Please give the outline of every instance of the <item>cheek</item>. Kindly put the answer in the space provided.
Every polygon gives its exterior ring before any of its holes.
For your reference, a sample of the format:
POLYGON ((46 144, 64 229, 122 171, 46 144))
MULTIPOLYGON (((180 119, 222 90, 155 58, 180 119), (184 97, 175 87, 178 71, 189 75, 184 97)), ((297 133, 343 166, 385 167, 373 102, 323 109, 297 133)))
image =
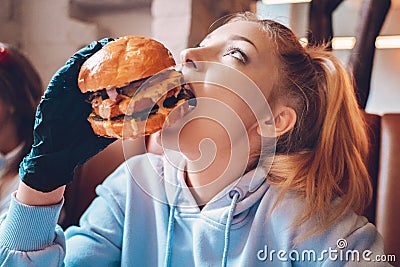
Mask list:
POLYGON ((271 63, 275 61, 273 60, 267 64, 258 65, 251 70, 246 73, 250 79, 254 82, 260 92, 265 98, 265 99, 269 99, 270 96, 275 83, 278 81, 279 73, 280 70, 276 67, 279 64, 274 65, 271 63))

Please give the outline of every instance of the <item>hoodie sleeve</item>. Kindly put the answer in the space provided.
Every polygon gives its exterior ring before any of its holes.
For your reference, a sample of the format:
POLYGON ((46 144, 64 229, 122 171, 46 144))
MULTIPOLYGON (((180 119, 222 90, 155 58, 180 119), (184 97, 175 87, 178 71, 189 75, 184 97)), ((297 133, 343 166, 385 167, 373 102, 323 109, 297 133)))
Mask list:
POLYGON ((99 185, 96 189, 98 196, 91 204, 82 216, 80 220, 79 226, 72 226, 67 229, 65 233, 66 237, 67 249, 65 262, 66 266, 119 266, 121 262, 121 251, 123 232, 124 215, 121 201, 111 190, 107 185, 109 179, 103 185, 99 185))
POLYGON ((17 266, 21 267, 28 266, 64 266, 63 262, 65 254, 65 241, 64 234, 60 226, 56 225, 63 202, 52 206, 29 206, 16 201, 14 192, 12 196, 8 214, 4 215, 0 220, 0 266, 17 266))
POLYGON ((50 266, 54 267, 65 266, 69 267, 76 266, 116 266, 121 264, 121 250, 126 206, 127 182, 131 179, 126 179, 128 172, 123 164, 101 184, 95 189, 98 195, 81 217, 79 226, 71 226, 64 232, 57 222, 63 202, 54 206, 32 207, 18 202, 13 195, 8 214, 0 218, 0 267, 5 266, 31 267, 36 266, 50 266))

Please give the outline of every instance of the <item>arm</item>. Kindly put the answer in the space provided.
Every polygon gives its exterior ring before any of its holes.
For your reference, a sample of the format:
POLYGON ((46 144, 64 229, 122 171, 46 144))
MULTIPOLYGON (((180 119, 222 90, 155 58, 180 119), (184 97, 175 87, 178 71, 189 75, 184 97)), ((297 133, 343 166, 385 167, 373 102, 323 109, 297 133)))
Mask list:
POLYGON ((115 140, 96 136, 88 123, 87 118, 91 110, 91 105, 85 101, 85 96, 80 91, 77 84, 80 67, 86 59, 102 48, 107 43, 112 39, 104 39, 98 42, 93 42, 76 53, 54 75, 42 97, 35 116, 35 123, 33 132, 34 138, 30 153, 21 162, 19 172, 22 181, 15 195, 13 194, 8 214, 0 220, 0 266, 63 266, 65 251, 64 233, 57 223, 63 200, 65 185, 72 181, 75 167, 96 154, 115 140))
POLYGON ((126 187, 126 181, 121 170, 106 180, 104 185, 100 185, 97 189, 98 196, 81 218, 79 227, 75 226, 70 227, 65 233, 57 224, 58 217, 63 203, 62 194, 64 186, 48 193, 40 192, 30 188, 21 182, 17 192, 12 198, 9 212, 5 218, 0 219, 0 266, 61 266, 115 266, 120 263, 124 216, 124 193, 117 199, 112 192, 112 187, 118 188, 121 195, 121 189, 126 187), (20 199, 16 198, 19 193, 20 199))
POLYGON ((121 265, 121 251, 123 234, 125 207, 125 194, 123 189, 127 187, 125 176, 119 175, 120 171, 117 171, 105 180, 105 182, 96 188, 97 196, 82 216, 79 222, 79 226, 71 226, 65 232, 67 249, 66 253, 65 262, 66 266, 117 266, 121 265), (118 193, 114 194, 112 188, 118 188, 118 193))
POLYGON ((57 226, 57 222, 63 202, 62 200, 53 205, 31 206, 19 202, 13 193, 7 216, 0 219, 0 266, 64 266, 63 260, 65 253, 65 247, 64 234, 61 227, 57 226))
POLYGON ((41 192, 34 189, 26 185, 22 182, 20 182, 16 195, 16 199, 20 202, 27 205, 32 206, 47 206, 54 205, 61 202, 62 200, 65 189, 65 186, 60 187, 50 192, 41 192))

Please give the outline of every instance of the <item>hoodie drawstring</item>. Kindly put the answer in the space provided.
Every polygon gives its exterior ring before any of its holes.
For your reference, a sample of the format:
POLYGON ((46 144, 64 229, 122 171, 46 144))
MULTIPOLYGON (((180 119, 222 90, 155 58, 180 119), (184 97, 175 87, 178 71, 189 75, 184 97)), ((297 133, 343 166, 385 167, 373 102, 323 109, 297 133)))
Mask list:
MULTIPOLYGON (((228 194, 231 199, 231 203, 226 222, 224 237, 224 246, 222 259, 221 266, 226 267, 227 265, 227 261, 229 248, 230 238, 230 231, 237 202, 239 198, 240 194, 237 190, 233 190, 228 194)), ((170 267, 171 262, 172 248, 172 242, 174 231, 174 220, 175 222, 174 216, 176 208, 176 204, 178 200, 181 191, 181 187, 177 193, 170 209, 169 216, 167 232, 167 241, 165 253, 165 257, 164 266, 166 267, 170 267)))
POLYGON ((224 245, 223 255, 221 265, 222 267, 226 267, 227 265, 227 260, 229 248, 230 236, 230 229, 232 224, 233 216, 240 193, 236 190, 233 190, 229 192, 229 197, 230 197, 232 201, 231 202, 230 208, 229 210, 225 228, 224 245))
POLYGON ((179 189, 176 194, 173 202, 171 207, 170 208, 168 224, 167 233, 167 242, 165 251, 165 255, 164 266, 166 267, 170 267, 171 262, 172 246, 172 242, 174 231, 174 220, 175 222, 174 216, 179 196, 182 189, 180 186, 179 189))

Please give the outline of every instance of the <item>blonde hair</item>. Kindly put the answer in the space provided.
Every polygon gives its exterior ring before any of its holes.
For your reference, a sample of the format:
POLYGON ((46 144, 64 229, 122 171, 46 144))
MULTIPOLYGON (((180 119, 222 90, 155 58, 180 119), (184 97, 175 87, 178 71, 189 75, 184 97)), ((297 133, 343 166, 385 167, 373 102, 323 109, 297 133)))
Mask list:
POLYGON ((277 186, 281 189, 277 204, 286 192, 294 192, 306 200, 305 209, 294 223, 296 227, 312 218, 319 223, 305 235, 320 232, 327 228, 351 209, 360 215, 371 199, 372 188, 367 170, 363 160, 368 152, 368 140, 364 118, 358 106, 352 81, 345 69, 333 54, 322 47, 303 47, 293 32, 281 24, 271 20, 258 20, 252 13, 245 13, 236 16, 229 21, 246 20, 258 22, 275 44, 275 54, 280 61, 279 71, 280 75, 272 88, 270 103, 274 103, 276 99, 285 100, 285 104, 293 108, 298 116, 293 130, 278 138, 276 145, 276 153, 268 177, 270 183, 277 186))

